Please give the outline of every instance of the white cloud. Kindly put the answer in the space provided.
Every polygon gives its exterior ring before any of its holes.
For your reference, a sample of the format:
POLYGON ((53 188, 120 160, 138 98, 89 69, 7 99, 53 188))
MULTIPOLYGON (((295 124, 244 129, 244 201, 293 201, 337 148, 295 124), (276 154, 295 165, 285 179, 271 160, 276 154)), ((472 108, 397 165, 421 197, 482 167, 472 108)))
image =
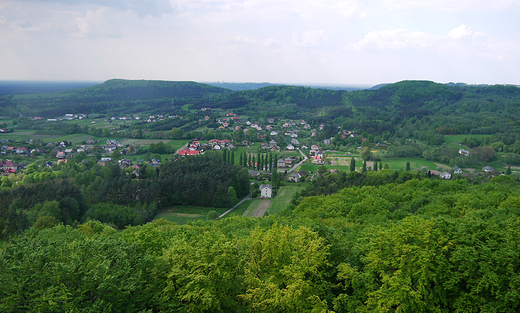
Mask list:
POLYGON ((79 32, 75 36, 84 36, 111 37, 115 38, 123 36, 118 24, 117 17, 112 14, 110 14, 110 10, 107 8, 102 8, 96 11, 88 10, 84 18, 75 18, 79 32))
POLYGON ((358 0, 179 0, 174 2, 179 12, 193 12, 197 16, 207 22, 214 24, 227 23, 231 21, 249 22, 256 21, 264 21, 287 18, 289 16, 295 16, 301 19, 307 20, 322 19, 330 19, 336 17, 349 17, 353 15, 359 6, 358 0))
POLYGON ((297 31, 293 32, 292 39, 293 46, 300 48, 322 48, 326 45, 328 41, 329 33, 322 30, 317 30, 313 31, 309 31, 301 33, 297 31))
POLYGON ((473 32, 469 26, 465 25, 460 25, 460 26, 449 31, 448 35, 453 38, 458 39, 465 37, 468 37, 473 35, 473 32))
POLYGON ((520 2, 516 0, 382 0, 377 4, 390 10, 415 9, 428 9, 446 12, 465 12, 469 11, 486 12, 490 10, 496 10, 500 11, 514 8, 515 9, 520 9, 520 2))
POLYGON ((432 35, 421 32, 408 32, 404 29, 396 29, 394 30, 383 30, 370 32, 362 39, 356 43, 348 46, 347 49, 362 50, 367 49, 374 50, 372 49, 384 50, 391 49, 389 50, 402 49, 409 47, 430 48, 436 45, 440 40, 439 36, 432 35))
POLYGON ((272 48, 277 48, 281 46, 279 42, 273 38, 263 39, 258 38, 249 36, 236 36, 232 42, 230 43, 235 44, 253 46, 260 46, 272 48))
POLYGON ((379 53, 389 53, 393 51, 405 55, 421 52, 447 59, 455 59, 459 60, 464 59, 471 58, 483 60, 502 60, 507 59, 511 60, 518 59, 520 49, 518 44, 512 42, 488 43, 486 34, 482 32, 472 30, 472 28, 466 25, 461 25, 449 31, 447 35, 434 35, 421 32, 410 32, 404 29, 382 30, 369 32, 364 38, 353 44, 347 45, 346 51, 369 51, 379 53))
POLYGON ((133 11, 137 13, 139 17, 152 16, 156 17, 173 12, 173 8, 169 0, 104 0, 18 0, 22 2, 30 2, 53 3, 70 6, 101 6, 115 9, 123 11, 133 11))

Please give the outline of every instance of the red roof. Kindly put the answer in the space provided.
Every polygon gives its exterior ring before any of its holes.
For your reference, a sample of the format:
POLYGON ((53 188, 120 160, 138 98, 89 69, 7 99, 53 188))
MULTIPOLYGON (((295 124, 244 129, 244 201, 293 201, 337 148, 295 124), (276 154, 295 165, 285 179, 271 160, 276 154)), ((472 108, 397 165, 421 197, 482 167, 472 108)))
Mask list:
POLYGON ((198 150, 189 150, 191 149, 184 147, 186 148, 180 149, 178 150, 178 154, 183 156, 188 155, 197 155, 201 152, 198 150))

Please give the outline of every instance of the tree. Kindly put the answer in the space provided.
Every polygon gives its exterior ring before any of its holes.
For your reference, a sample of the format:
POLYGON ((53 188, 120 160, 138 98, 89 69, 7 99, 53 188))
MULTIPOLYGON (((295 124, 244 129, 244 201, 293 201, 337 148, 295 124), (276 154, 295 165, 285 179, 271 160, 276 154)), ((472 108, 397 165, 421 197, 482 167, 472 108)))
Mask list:
POLYGON ((247 289, 244 295, 239 296, 249 304, 254 311, 267 312, 327 312, 325 297, 328 286, 320 269, 327 266, 327 257, 329 253, 329 248, 326 244, 324 239, 304 226, 294 229, 290 226, 281 226, 276 224, 266 231, 260 228, 253 230, 248 240, 248 247, 245 252, 244 279, 247 289))
POLYGON ((371 151, 369 147, 365 147, 361 149, 360 155, 363 160, 368 161, 366 160, 371 160, 371 151))
POLYGON ((363 164, 362 169, 362 173, 365 173, 367 170, 367 161, 364 161, 363 164))
POLYGON ((410 171, 410 162, 408 161, 407 160, 406 167, 405 171, 410 171))
POLYGON ((350 161, 350 172, 354 172, 356 169, 356 163, 354 157, 352 157, 350 161))

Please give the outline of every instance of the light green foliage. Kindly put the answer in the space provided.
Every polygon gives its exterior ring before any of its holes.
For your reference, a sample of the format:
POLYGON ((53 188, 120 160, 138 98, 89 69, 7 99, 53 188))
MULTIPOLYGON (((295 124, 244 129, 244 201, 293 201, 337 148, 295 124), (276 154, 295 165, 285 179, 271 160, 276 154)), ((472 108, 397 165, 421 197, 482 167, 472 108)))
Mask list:
POLYGON ((130 245, 109 236, 90 237, 69 227, 59 226, 41 231, 32 238, 21 237, 6 245, 0 254, 0 266, 2 270, 0 277, 0 312, 79 312, 83 311, 96 312, 138 312, 147 308, 152 308, 156 305, 151 301, 154 295, 147 290, 147 285, 151 278, 150 274, 153 264, 150 258, 138 250, 136 246, 130 245))
POLYGON ((192 229, 188 227, 183 233, 177 237, 174 244, 165 251, 163 257, 167 265, 167 285, 162 294, 163 302, 167 304, 180 305, 188 312, 235 312, 240 306, 237 296, 242 292, 242 275, 240 264, 240 245, 237 239, 226 238, 221 232, 214 230, 192 229))
POLYGON ((367 304, 368 308, 374 312, 416 312, 435 311, 442 312, 448 301, 447 294, 450 290, 436 283, 438 277, 449 270, 446 266, 447 257, 452 243, 438 232, 434 230, 433 222, 414 217, 405 218, 400 224, 383 230, 379 230, 371 241, 366 259, 367 264, 365 270, 372 273, 374 277, 380 277, 381 283, 376 290, 369 292, 367 304))
POLYGON ((327 287, 322 270, 327 267, 327 259, 329 247, 325 243, 324 239, 305 227, 294 228, 290 226, 275 225, 267 231, 258 228, 253 231, 248 242, 248 246, 245 258, 245 281, 247 288, 246 294, 242 297, 255 311, 268 312, 327 312, 327 305, 324 297, 327 287))

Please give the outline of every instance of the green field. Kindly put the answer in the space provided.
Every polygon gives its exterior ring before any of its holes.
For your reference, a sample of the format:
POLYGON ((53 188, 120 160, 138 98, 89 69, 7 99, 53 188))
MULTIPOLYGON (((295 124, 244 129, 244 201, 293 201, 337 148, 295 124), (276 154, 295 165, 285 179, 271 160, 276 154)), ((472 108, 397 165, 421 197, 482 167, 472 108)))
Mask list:
POLYGON ((294 184, 290 184, 285 186, 280 187, 277 194, 275 198, 273 198, 267 212, 271 215, 277 214, 289 204, 293 197, 296 192, 304 189, 306 185, 302 184, 294 184))
POLYGON ((242 215, 243 216, 247 217, 251 217, 253 213, 254 213, 258 206, 262 201, 263 200, 257 199, 252 199, 248 207, 244 211, 242 215))
POLYGON ((470 134, 464 134, 460 135, 448 135, 444 136, 444 139, 445 143, 449 144, 452 143, 460 144, 462 143, 464 138, 466 137, 479 138, 490 137, 493 135, 486 135, 482 134, 478 135, 470 134))
POLYGON ((216 211, 219 215, 223 213, 228 209, 224 208, 202 207, 195 206, 176 206, 167 210, 163 210, 158 213, 155 218, 156 220, 161 218, 181 225, 186 224, 192 221, 202 220, 206 220, 207 213, 212 210, 216 211))

